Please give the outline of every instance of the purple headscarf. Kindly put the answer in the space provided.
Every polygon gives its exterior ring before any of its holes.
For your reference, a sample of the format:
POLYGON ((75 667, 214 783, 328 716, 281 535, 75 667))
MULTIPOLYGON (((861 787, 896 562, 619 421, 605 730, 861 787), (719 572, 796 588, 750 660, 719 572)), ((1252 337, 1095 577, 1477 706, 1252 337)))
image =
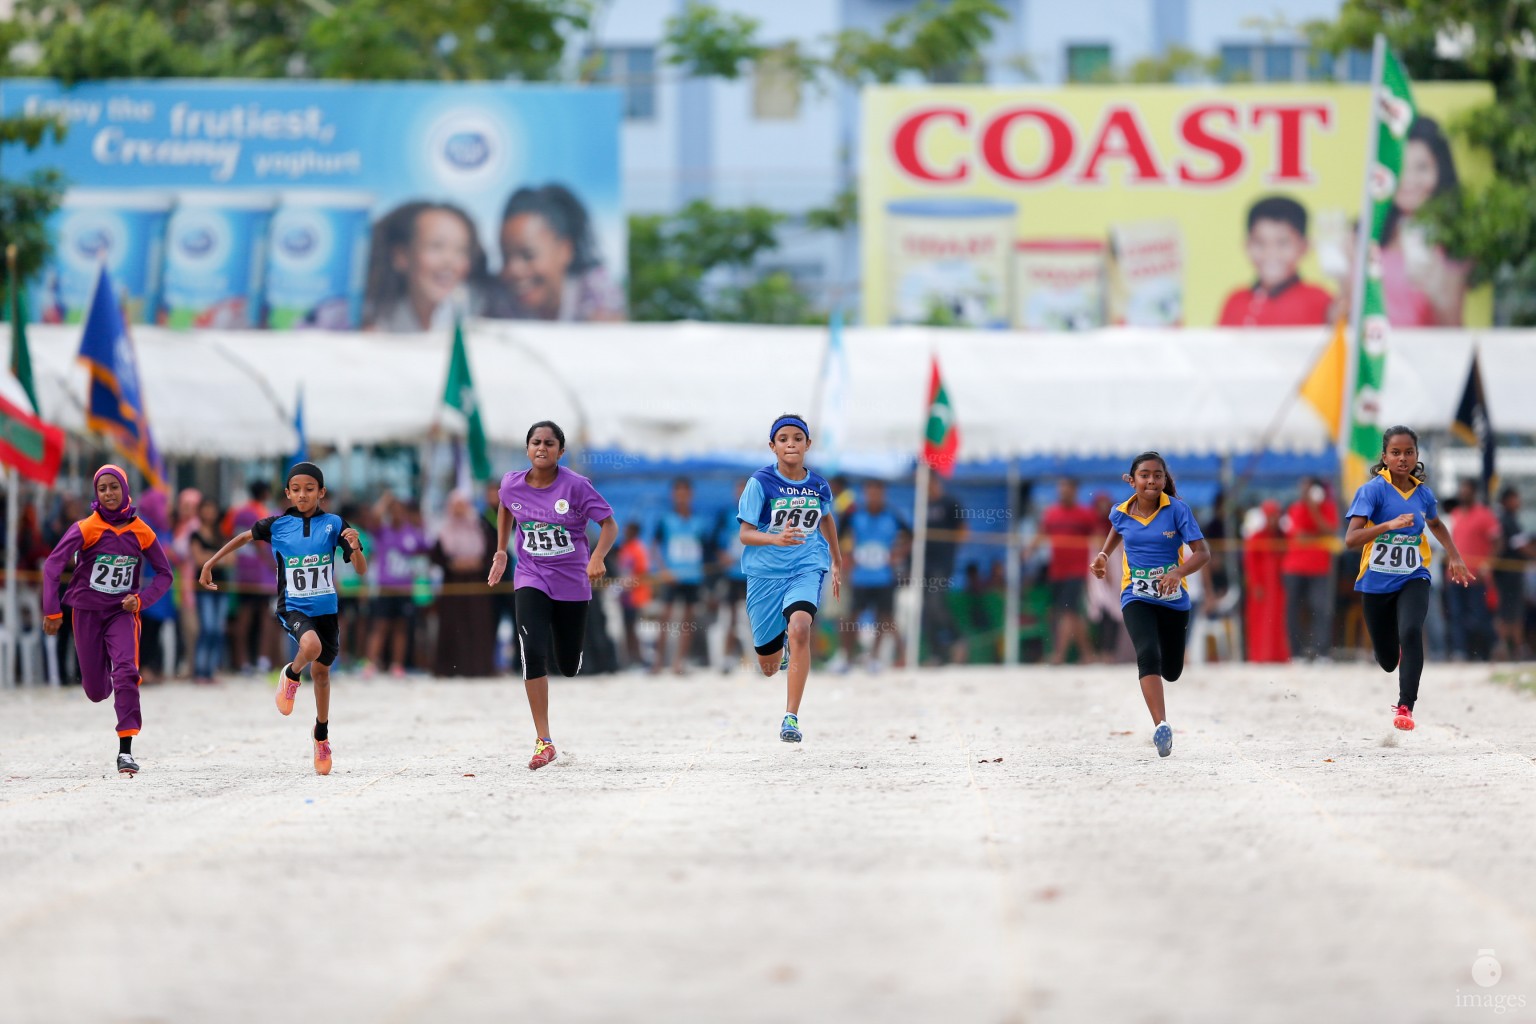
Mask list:
POLYGON ((118 479, 124 499, 116 510, 109 510, 103 507, 98 500, 92 500, 91 509, 111 525, 118 526, 125 524, 135 516, 136 512, 131 500, 131 493, 126 473, 116 465, 109 464, 99 468, 93 478, 93 496, 97 484, 103 475, 112 475, 118 479))

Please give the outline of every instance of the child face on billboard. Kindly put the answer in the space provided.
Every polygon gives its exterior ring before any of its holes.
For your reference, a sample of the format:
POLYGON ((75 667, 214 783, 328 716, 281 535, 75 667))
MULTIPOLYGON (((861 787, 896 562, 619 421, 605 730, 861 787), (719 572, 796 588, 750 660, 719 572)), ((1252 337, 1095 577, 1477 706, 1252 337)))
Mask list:
POLYGON ((1299 265, 1308 250, 1307 240, 1290 224, 1276 220, 1261 219, 1256 221, 1249 233, 1246 249, 1260 285, 1272 289, 1297 275, 1299 265))
POLYGON ((505 221, 502 227, 501 242, 504 258, 501 274, 502 280, 521 306, 531 313, 552 318, 558 315, 561 295, 567 270, 573 258, 572 242, 554 231, 546 219, 534 213, 519 213, 505 221))
POLYGON ((409 296, 419 305, 433 307, 449 299, 467 279, 471 268, 473 240, 468 227, 461 218, 450 212, 441 210, 425 210, 417 216, 410 245, 395 250, 394 269, 405 277, 409 296))
POLYGON ((1405 214, 1413 214, 1433 195, 1439 183, 1439 172, 1433 153, 1425 143, 1417 140, 1410 140, 1405 150, 1403 171, 1395 199, 1396 206, 1405 214))

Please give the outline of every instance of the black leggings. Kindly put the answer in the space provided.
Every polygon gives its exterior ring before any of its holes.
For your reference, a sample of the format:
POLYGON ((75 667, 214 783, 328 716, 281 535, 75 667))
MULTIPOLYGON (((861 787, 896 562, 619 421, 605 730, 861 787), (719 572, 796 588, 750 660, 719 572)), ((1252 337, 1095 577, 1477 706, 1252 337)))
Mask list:
POLYGON ((1384 671, 1399 670, 1399 702, 1412 710, 1416 700, 1424 663, 1424 624, 1428 611, 1431 589, 1430 581, 1423 579, 1410 579, 1395 593, 1361 593, 1365 623, 1372 642, 1376 659, 1384 671))
POLYGON ((524 679, 535 679, 549 675, 550 650, 552 646, 555 664, 563 676, 572 677, 577 674, 581 665, 589 600, 569 601, 554 600, 542 591, 532 587, 521 587, 514 592, 515 616, 522 658, 524 679))
POLYGON ((1132 600, 1123 608, 1123 620, 1135 648, 1139 677, 1158 676, 1169 681, 1176 681, 1182 673, 1189 622, 1189 611, 1157 605, 1147 601, 1132 600))

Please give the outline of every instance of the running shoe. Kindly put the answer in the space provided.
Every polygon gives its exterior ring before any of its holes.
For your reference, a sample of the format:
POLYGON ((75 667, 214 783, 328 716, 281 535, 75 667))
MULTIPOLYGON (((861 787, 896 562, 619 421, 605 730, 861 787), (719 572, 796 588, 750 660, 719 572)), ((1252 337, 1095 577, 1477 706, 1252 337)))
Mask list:
POLYGON ((314 731, 312 727, 313 756, 315 769, 318 775, 329 775, 332 767, 332 749, 328 740, 320 740, 314 739, 314 731))
POLYGON ((1398 730, 1407 731, 1412 731, 1415 727, 1412 710, 1405 705, 1399 705, 1394 710, 1394 717, 1393 724, 1398 730))
POLYGON ((1153 740, 1160 757, 1166 757, 1171 754, 1173 743, 1173 732, 1170 726, 1164 721, 1157 726, 1154 732, 1153 740))
POLYGON ((278 672, 277 679, 276 706, 280 713, 285 716, 290 715, 293 709, 296 695, 301 681, 288 678, 288 665, 284 665, 278 672))
POLYGON ((781 741, 797 743, 802 741, 802 734, 796 714, 786 714, 781 724, 780 736, 781 741))
POLYGON ((781 671, 788 671, 790 660, 790 653, 786 640, 782 653, 781 661, 779 667, 781 671))
POLYGON ((537 741, 535 751, 528 765, 530 770, 536 770, 550 764, 558 755, 553 743, 541 738, 537 741))
POLYGON ((117 760, 117 769, 120 774, 131 776, 135 775, 141 769, 130 753, 119 753, 117 760))

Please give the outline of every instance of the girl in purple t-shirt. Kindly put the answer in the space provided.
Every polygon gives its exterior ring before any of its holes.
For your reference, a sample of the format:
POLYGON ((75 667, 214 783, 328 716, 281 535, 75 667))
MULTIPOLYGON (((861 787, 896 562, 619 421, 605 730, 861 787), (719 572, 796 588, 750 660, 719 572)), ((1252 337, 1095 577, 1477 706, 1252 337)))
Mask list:
POLYGON ((514 576, 514 603, 526 690, 537 733, 536 749, 528 767, 536 771, 557 757, 548 726, 548 664, 552 638, 554 662, 565 677, 575 676, 580 668, 592 581, 605 575, 604 558, 617 538, 618 528, 610 507, 588 479, 558 465, 566 445, 562 428, 549 421, 540 421, 529 428, 526 440, 530 469, 508 473, 501 483, 497 516, 497 543, 487 584, 497 586, 506 571, 508 543, 515 527, 518 556, 514 576), (595 550, 589 550, 585 526, 595 520, 601 528, 595 550))

